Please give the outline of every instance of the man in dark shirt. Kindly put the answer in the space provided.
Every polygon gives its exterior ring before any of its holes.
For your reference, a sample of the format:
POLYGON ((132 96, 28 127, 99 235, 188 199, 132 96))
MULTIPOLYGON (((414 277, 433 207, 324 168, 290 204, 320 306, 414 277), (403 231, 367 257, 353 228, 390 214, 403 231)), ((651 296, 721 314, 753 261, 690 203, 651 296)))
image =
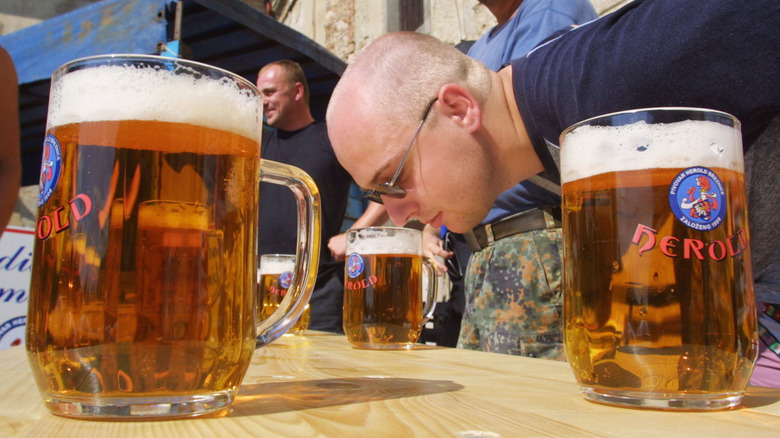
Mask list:
MULTIPOLYGON (((414 33, 386 34, 364 49, 347 69, 333 94, 328 111, 328 132, 339 160, 362 188, 390 191, 385 183, 392 181, 394 195, 381 196, 392 221, 403 224, 412 216, 435 227, 446 225, 455 232, 465 232, 479 223, 499 194, 513 185, 536 174, 559 184, 558 137, 563 130, 576 122, 607 113, 639 108, 681 106, 710 108, 730 113, 741 121, 745 151, 780 112, 780 50, 780 1, 760 0, 747 6, 738 0, 702 0, 694 6, 683 0, 635 0, 616 12, 574 29, 543 45, 496 73, 432 38, 414 33), (397 176, 393 180, 409 141, 429 104, 433 104, 397 176)), ((770 299, 780 290, 779 284, 758 284, 770 299)))
MULTIPOLYGON (((267 123, 274 129, 264 133, 261 152, 263 158, 299 167, 312 177, 320 191, 322 210, 320 257, 317 280, 310 302, 311 316, 309 328, 333 332, 342 332, 343 262, 336 262, 327 247, 328 240, 339 232, 345 214, 351 178, 338 162, 328 139, 325 124, 314 120, 310 111, 308 85, 301 67, 293 61, 283 60, 263 66, 258 75, 257 85, 263 98, 263 105, 267 123)), ((259 246, 260 254, 282 253, 295 255, 297 228, 297 204, 293 195, 288 188, 271 184, 262 184, 260 192, 260 213, 259 246)))

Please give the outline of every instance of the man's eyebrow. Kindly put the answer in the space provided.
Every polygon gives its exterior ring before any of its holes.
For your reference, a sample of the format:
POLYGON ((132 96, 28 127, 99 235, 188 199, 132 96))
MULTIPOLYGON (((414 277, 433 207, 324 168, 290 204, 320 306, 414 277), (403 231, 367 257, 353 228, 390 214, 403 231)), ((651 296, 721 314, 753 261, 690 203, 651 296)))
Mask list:
MULTIPOLYGON (((385 162, 385 164, 379 168, 378 168, 373 177, 369 182, 371 188, 366 189, 361 187, 361 190, 371 191, 380 184, 379 180, 380 176, 385 170, 389 168, 389 162, 385 162)), ((384 182, 389 182, 389 178, 388 181, 381 181, 384 182)))

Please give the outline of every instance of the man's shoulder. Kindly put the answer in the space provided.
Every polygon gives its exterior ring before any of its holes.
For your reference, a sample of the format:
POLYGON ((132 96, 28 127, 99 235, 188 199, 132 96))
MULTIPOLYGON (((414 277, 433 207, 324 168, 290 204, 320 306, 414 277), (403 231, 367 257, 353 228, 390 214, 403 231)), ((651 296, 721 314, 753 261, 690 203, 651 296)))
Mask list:
POLYGON ((545 14, 546 20, 561 21, 571 24, 583 24, 594 19, 599 18, 597 12, 589 0, 537 0, 533 1, 525 1, 519 6, 519 10, 511 20, 516 23, 520 22, 527 23, 526 20, 532 20, 529 24, 540 25, 535 21, 539 20, 539 14, 545 14))
POLYGON ((327 127, 324 121, 315 121, 296 131, 289 133, 290 137, 311 137, 322 138, 329 141, 327 133, 327 127))

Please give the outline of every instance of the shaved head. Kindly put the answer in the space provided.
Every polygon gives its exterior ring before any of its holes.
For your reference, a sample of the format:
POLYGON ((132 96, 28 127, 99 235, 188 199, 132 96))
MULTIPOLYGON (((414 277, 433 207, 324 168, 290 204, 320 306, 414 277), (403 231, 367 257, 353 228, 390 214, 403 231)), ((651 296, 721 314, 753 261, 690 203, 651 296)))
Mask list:
POLYGON ((371 111, 380 116, 388 126, 402 124, 416 124, 426 106, 437 94, 441 86, 450 83, 463 85, 482 102, 487 96, 490 85, 490 74, 485 66, 462 53, 457 49, 430 36, 414 32, 396 32, 383 35, 359 52, 354 61, 346 70, 333 92, 327 114, 328 121, 344 109, 340 102, 346 96, 360 95, 368 107, 359 110, 371 111))
POLYGON ((510 149, 511 144, 500 145, 499 140, 514 144, 517 134, 509 114, 503 82, 496 73, 453 47, 427 35, 411 32, 397 32, 384 35, 365 47, 346 70, 333 92, 327 111, 328 133, 338 160, 362 189, 371 190, 380 184, 389 183, 400 168, 395 184, 407 193, 401 197, 382 196, 383 201, 392 221, 401 226, 412 218, 436 226, 446 225, 455 232, 464 232, 474 227, 484 218, 497 195, 518 182, 510 172, 517 156, 499 156, 510 149), (430 113, 423 122, 423 115, 430 104, 430 113), (492 116, 483 118, 483 111, 489 111, 492 116), (418 136, 414 137, 418 125, 422 127, 418 136))

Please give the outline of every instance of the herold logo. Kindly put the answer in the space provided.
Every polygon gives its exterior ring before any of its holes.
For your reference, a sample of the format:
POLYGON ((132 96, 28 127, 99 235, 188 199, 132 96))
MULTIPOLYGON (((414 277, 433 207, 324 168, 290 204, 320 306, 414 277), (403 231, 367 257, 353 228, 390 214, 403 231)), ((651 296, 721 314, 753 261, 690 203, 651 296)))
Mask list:
MULTIPOLYGON (((48 239, 52 233, 60 233, 70 226, 70 216, 78 223, 93 210, 93 202, 87 194, 78 194, 68 202, 69 209, 65 206, 60 206, 50 214, 39 217, 36 226, 36 235, 39 240, 48 239)), ((59 142, 55 136, 48 134, 45 139, 43 150, 39 184, 38 207, 41 207, 47 203, 58 185, 62 168, 62 154, 59 142)))
MULTIPOLYGON (((673 181, 669 190, 669 205, 677 220, 689 228, 700 231, 712 231, 723 223, 726 212, 726 194, 724 186, 719 177, 710 169, 703 167, 693 167, 680 172, 673 181)), ((705 241, 697 239, 687 238, 681 239, 674 236, 664 236, 659 238, 655 229, 643 224, 638 224, 631 243, 638 246, 644 241, 637 251, 640 255, 657 247, 663 254, 670 258, 697 259, 702 260, 709 259, 720 261, 728 257, 733 258, 742 254, 747 247, 746 231, 741 229, 722 240, 705 241)))
POLYGON ((48 201, 57 185, 60 177, 62 161, 62 155, 59 141, 52 134, 46 136, 43 147, 39 184, 38 207, 42 206, 48 201))
POLYGON ((741 255, 747 247, 747 240, 744 229, 740 229, 734 234, 723 240, 716 240, 707 242, 697 239, 686 238, 682 239, 672 236, 657 237, 657 230, 640 223, 636 229, 631 244, 638 245, 647 237, 644 244, 638 250, 639 255, 652 250, 657 246, 664 255, 673 258, 681 257, 685 259, 695 258, 701 260, 708 258, 718 261, 723 260, 727 257, 735 257, 741 255))
MULTIPOLYGON (((347 269, 347 276, 351 279, 355 279, 361 275, 366 267, 363 259, 358 253, 353 253, 349 255, 346 263, 347 269)), ((345 289, 350 290, 357 290, 364 289, 377 283, 378 279, 375 275, 371 275, 359 281, 351 281, 347 279, 345 282, 345 289)))
POLYGON ((70 226, 70 215, 76 222, 80 221, 92 211, 93 205, 91 198, 85 194, 78 194, 68 204, 69 208, 62 206, 56 209, 52 214, 39 217, 36 227, 36 235, 38 239, 43 240, 48 239, 52 232, 59 233, 66 229, 70 226))
POLYGON ((291 271, 285 271, 280 275, 279 280, 279 285, 280 287, 285 289, 289 288, 292 282, 293 274, 291 271))
POLYGON ((719 177, 710 169, 703 167, 693 167, 685 170, 677 175, 670 186, 669 193, 669 203, 673 213, 680 222, 693 229, 703 231, 709 231, 715 229, 723 222, 726 211, 726 194, 724 186, 719 177))

